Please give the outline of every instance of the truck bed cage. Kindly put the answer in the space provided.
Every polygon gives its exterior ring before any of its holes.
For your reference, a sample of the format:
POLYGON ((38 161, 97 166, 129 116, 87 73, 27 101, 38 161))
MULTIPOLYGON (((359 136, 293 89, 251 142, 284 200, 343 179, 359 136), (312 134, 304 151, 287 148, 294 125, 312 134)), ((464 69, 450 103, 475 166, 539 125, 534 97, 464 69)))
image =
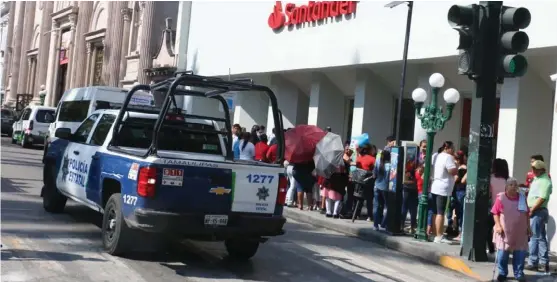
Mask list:
POLYGON ((174 104, 174 112, 183 114, 183 112, 176 104, 175 96, 190 96, 214 99, 220 102, 224 110, 224 118, 217 118, 208 116, 185 114, 186 118, 210 120, 225 123, 226 129, 221 132, 202 130, 190 130, 194 132, 226 134, 226 160, 233 160, 232 139, 231 127, 232 128, 228 102, 220 95, 229 92, 237 92, 256 91, 265 92, 270 100, 275 128, 275 136, 277 143, 277 159, 275 163, 282 164, 285 148, 282 114, 278 107, 277 98, 271 89, 266 86, 255 84, 252 79, 224 80, 220 78, 195 75, 190 71, 180 71, 175 73, 176 76, 151 85, 136 85, 128 92, 116 119, 111 141, 108 148, 114 150, 117 145, 112 143, 117 139, 117 135, 122 124, 125 113, 129 111, 157 114, 159 115, 153 129, 153 133, 151 144, 144 157, 151 155, 157 155, 158 145, 158 136, 166 116, 170 111, 171 104, 174 104), (130 105, 133 94, 138 91, 166 92, 161 108, 130 105))

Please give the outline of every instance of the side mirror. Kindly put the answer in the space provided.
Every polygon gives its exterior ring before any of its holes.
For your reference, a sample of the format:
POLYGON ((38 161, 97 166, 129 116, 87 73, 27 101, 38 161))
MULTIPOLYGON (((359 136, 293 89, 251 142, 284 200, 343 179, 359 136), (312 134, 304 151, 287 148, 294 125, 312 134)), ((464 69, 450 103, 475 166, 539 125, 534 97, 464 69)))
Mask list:
POLYGON ((66 128, 57 128, 55 132, 55 137, 62 139, 70 140, 72 135, 71 130, 72 129, 66 128))

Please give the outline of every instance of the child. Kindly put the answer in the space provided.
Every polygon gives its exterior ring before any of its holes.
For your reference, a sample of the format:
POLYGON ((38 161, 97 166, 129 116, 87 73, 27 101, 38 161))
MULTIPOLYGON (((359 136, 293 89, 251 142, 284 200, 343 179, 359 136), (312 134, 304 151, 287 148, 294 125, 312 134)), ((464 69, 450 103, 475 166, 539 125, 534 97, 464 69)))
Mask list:
POLYGON ((525 260, 528 250, 528 238, 531 234, 529 218, 529 209, 526 204, 526 198, 524 194, 520 194, 516 178, 509 178, 506 183, 505 192, 498 193, 491 211, 495 222, 493 237, 493 242, 497 249, 497 258, 498 274, 497 281, 506 281, 508 272, 508 264, 509 254, 512 253, 513 258, 512 265, 513 263, 514 277, 519 281, 525 281, 524 272, 523 273, 525 260))
POLYGON ((324 179, 323 184, 323 193, 326 197, 326 203, 325 201, 326 211, 326 217, 340 218, 341 205, 345 191, 345 188, 348 183, 348 175, 345 167, 341 167, 337 172, 333 173, 329 179, 324 179))

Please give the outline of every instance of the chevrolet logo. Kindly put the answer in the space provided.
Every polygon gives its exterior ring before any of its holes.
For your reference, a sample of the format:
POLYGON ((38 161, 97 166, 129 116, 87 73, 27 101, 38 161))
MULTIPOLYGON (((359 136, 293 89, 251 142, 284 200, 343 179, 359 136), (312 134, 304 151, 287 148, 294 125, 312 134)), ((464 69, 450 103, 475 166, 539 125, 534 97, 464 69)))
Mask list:
POLYGON ((229 194, 231 191, 231 189, 227 189, 223 187, 215 187, 210 189, 209 193, 212 193, 218 195, 222 195, 229 194))

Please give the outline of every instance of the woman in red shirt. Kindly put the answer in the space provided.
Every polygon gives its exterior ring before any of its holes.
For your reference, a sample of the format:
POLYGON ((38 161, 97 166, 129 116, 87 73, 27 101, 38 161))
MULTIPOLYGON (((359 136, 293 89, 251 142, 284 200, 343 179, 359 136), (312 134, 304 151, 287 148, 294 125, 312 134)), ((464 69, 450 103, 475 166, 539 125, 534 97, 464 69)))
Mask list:
POLYGON ((269 149, 267 136, 265 134, 261 134, 259 138, 259 142, 256 143, 255 148, 255 160, 257 161, 261 161, 266 162, 267 160, 267 153, 269 149))
MULTIPOLYGON (((359 147, 358 155, 356 159, 356 167, 367 171, 371 173, 374 168, 376 160, 375 156, 377 152, 376 146, 368 144, 359 147)), ((367 220, 371 221, 373 217, 373 210, 374 188, 374 181, 363 186, 363 199, 366 203, 367 215, 367 220)), ((356 216, 360 216, 361 209, 362 205, 359 205, 358 209, 356 212, 356 216)), ((360 183, 355 185, 361 185, 360 183)))

